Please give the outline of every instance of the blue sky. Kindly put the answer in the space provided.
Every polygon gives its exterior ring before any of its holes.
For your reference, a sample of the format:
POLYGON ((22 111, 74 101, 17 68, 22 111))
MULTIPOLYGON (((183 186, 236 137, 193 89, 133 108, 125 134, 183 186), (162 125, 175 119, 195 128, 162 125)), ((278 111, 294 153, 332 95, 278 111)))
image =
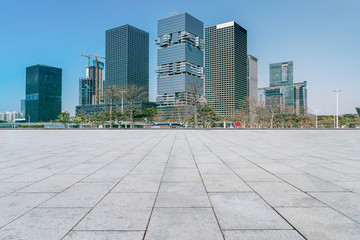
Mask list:
POLYGON ((355 113, 355 107, 360 105, 360 0, 354 0, 222 0, 200 0, 196 1, 186 0, 177 1, 137 0, 128 1, 118 0, 32 0, 0 0, 0 112, 7 111, 20 110, 20 101, 25 95, 25 67, 37 64, 44 64, 63 68, 63 109, 73 114, 78 103, 78 78, 85 75, 86 58, 79 56, 78 51, 101 55, 105 54, 105 30, 125 24, 133 25, 150 33, 150 98, 155 101, 156 93, 156 46, 152 43, 156 36, 157 20, 167 16, 173 12, 187 12, 204 22, 205 27, 231 21, 235 21, 248 30, 248 52, 259 59, 259 87, 269 86, 269 63, 294 60, 294 81, 308 80, 308 103, 310 110, 320 109, 320 114, 335 114, 335 95, 332 91, 337 88, 341 89, 339 108, 341 113, 355 113))

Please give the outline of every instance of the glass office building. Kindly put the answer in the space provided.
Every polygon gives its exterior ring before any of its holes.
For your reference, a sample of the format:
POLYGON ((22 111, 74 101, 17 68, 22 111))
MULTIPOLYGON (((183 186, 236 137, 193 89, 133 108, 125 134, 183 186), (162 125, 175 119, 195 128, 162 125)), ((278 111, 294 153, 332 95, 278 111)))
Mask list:
POLYGON ((105 87, 112 85, 126 86, 134 84, 144 88, 148 93, 149 89, 149 34, 144 31, 127 24, 122 26, 111 29, 106 31, 105 76, 105 87))
POLYGON ((294 92, 293 71, 293 61, 288 61, 290 62, 285 62, 270 64, 270 87, 274 87, 283 86, 285 89, 285 104, 288 109, 294 109, 294 92))
POLYGON ((34 65, 36 66, 26 67, 26 101, 25 112, 27 121, 36 122, 46 122, 56 120, 58 115, 61 113, 62 80, 62 69, 44 65, 34 65))
POLYGON ((305 80, 304 82, 298 83, 294 83, 294 106, 295 114, 298 115, 307 115, 307 83, 305 80))
POLYGON ((183 13, 177 13, 165 18, 158 20, 158 38, 154 42, 159 46, 157 63, 158 67, 156 71, 158 75, 157 82, 157 100, 158 107, 164 117, 169 119, 173 115, 177 119, 181 114, 181 119, 192 113, 193 107, 188 101, 192 94, 199 95, 203 95, 203 36, 204 30, 202 22, 189 14, 185 12, 183 13))
POLYGON ((205 96, 209 105, 213 107, 214 111, 221 116, 234 116, 237 111, 242 110, 248 110, 247 100, 249 96, 249 86, 247 68, 247 31, 234 21, 225 23, 205 28, 205 67, 206 71, 205 80, 205 96))

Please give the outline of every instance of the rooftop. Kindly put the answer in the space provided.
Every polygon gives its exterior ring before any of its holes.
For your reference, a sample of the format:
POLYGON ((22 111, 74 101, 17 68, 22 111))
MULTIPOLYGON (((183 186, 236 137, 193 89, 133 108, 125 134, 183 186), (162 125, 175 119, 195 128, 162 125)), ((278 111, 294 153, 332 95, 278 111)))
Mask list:
POLYGON ((157 239, 204 239, 208 240, 217 239, 297 240, 304 239, 359 239, 360 233, 360 132, 355 130, 204 130, 4 130, 0 131, 0 239, 157 239))

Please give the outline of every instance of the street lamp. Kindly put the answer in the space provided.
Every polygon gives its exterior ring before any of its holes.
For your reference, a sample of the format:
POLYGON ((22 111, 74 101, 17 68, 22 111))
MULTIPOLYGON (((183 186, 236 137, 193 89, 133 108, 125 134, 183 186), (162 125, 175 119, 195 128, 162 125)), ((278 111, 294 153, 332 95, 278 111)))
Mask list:
POLYGON ((341 93, 341 90, 337 89, 336 90, 332 91, 336 93, 336 128, 339 128, 339 122, 338 118, 339 114, 338 107, 338 95, 340 91, 341 93))
POLYGON ((316 112, 315 110, 316 116, 316 128, 318 128, 318 111, 321 111, 316 108, 316 112))

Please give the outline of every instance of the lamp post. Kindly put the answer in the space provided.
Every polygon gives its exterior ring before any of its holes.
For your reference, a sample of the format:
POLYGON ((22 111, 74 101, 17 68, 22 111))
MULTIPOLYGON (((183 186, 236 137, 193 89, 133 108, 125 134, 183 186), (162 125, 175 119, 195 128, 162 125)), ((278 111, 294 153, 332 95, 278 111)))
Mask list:
POLYGON ((320 110, 316 109, 315 113, 316 111, 316 128, 318 128, 318 111, 320 110))
POLYGON ((339 128, 339 122, 338 118, 339 114, 338 107, 338 95, 340 91, 341 93, 341 90, 337 89, 336 90, 332 91, 336 93, 336 128, 339 128))

